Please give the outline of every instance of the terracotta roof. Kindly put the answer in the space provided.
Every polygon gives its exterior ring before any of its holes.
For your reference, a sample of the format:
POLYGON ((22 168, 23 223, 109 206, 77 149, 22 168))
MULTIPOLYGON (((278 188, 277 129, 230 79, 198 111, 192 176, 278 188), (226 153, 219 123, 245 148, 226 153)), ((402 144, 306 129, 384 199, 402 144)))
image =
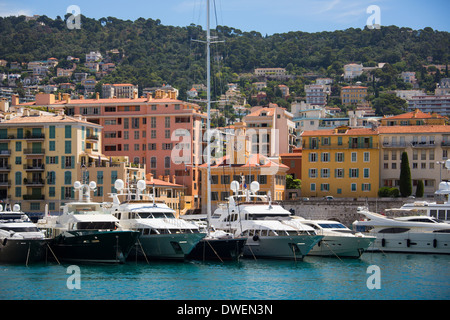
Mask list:
POLYGON ((37 116, 19 116, 12 119, 1 122, 0 125, 4 125, 15 124, 13 125, 22 124, 32 124, 32 125, 44 123, 51 123, 55 122, 60 123, 81 123, 85 125, 94 126, 101 128, 101 126, 87 121, 78 119, 74 117, 59 115, 41 115, 37 116))
POLYGON ((382 126, 378 128, 379 134, 398 133, 405 133, 403 134, 412 133, 450 133, 450 126, 444 125, 420 125, 416 126, 382 126))
MULTIPOLYGON (((134 98, 136 99, 128 98, 109 98, 104 99, 102 98, 100 99, 71 99, 68 104, 66 100, 54 100, 56 101, 50 105, 73 105, 80 104, 78 105, 93 104, 116 104, 127 103, 142 104, 147 103, 151 104, 158 103, 183 103, 183 101, 175 99, 166 98, 160 99, 153 99, 149 100, 146 98, 134 98)), ((35 101, 31 102, 18 104, 18 106, 29 106, 36 105, 35 101)), ((37 105, 42 105, 41 103, 37 105)))
MULTIPOLYGON (((235 167, 239 167, 243 168, 248 167, 255 167, 266 168, 276 166, 282 168, 290 168, 282 163, 278 164, 264 156, 260 154, 252 154, 251 156, 251 160, 244 164, 233 164, 230 166, 235 167), (261 165, 262 161, 263 162, 265 163, 261 165)), ((211 168, 216 168, 224 166, 225 167, 229 167, 230 165, 227 161, 229 158, 229 156, 224 156, 215 163, 217 164, 211 165, 211 168)), ((207 164, 205 163, 199 166, 201 168, 207 168, 207 164)))
POLYGON ((148 180, 146 180, 146 184, 149 186, 153 186, 153 183, 155 186, 159 186, 176 187, 183 188, 184 186, 179 184, 173 183, 158 179, 153 178, 153 180, 152 181, 148 180))
POLYGON ((444 118, 443 116, 435 113, 434 114, 426 113, 418 109, 414 110, 414 111, 393 116, 383 118, 383 120, 385 119, 389 120, 404 119, 421 119, 440 118, 444 118))
POLYGON ((262 112, 266 112, 267 113, 266 116, 272 116, 274 113, 276 109, 277 108, 261 108, 247 115, 247 117, 250 116, 262 116, 260 115, 262 112))
POLYGON ((301 158, 302 157, 302 153, 300 152, 295 152, 293 153, 283 153, 278 156, 283 157, 301 158))
POLYGON ((342 89, 368 89, 368 87, 360 86, 344 86, 346 87, 342 87, 342 89))
POLYGON ((349 128, 344 132, 346 133, 338 133, 338 128, 334 129, 305 131, 300 135, 304 137, 307 136, 323 136, 344 135, 358 135, 356 136, 365 135, 376 135, 378 134, 378 130, 373 130, 369 128, 349 128))

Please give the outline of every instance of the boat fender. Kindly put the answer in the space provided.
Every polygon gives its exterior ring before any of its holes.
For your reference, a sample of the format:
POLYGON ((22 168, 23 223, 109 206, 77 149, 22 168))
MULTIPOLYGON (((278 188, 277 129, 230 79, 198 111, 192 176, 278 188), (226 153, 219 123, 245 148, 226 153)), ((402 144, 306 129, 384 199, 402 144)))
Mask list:
POLYGON ((437 239, 434 239, 433 242, 433 247, 436 248, 437 246, 437 239))
POLYGON ((4 238, 2 242, 2 245, 5 246, 6 246, 7 242, 7 238, 4 238))
POLYGON ((317 245, 318 245, 319 248, 321 245, 322 240, 320 240, 317 245))
POLYGON ((385 247, 386 242, 384 238, 383 238, 381 242, 382 243, 382 247, 385 247))
POLYGON ((252 241, 258 241, 259 240, 259 236, 258 235, 254 235, 252 239, 254 240, 252 241))
POLYGON ((407 242, 407 247, 410 247, 411 243, 410 239, 407 239, 407 240, 406 244, 407 242))

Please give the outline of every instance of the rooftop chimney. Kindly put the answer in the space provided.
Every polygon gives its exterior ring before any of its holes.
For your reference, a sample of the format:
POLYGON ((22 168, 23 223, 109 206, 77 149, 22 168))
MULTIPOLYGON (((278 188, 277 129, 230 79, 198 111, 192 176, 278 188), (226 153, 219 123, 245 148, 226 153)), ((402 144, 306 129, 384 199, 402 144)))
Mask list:
POLYGON ((12 95, 11 97, 12 101, 11 99, 11 104, 12 106, 20 104, 19 103, 19 96, 17 95, 12 95))
POLYGON ((99 100, 99 92, 96 92, 96 98, 94 99, 99 100))

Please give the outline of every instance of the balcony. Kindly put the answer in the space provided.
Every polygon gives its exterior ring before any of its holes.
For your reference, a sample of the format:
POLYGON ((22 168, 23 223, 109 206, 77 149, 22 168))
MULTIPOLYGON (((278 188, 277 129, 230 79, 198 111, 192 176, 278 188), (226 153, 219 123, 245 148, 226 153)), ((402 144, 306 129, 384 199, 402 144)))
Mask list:
POLYGON ((25 135, 25 140, 44 140, 45 138, 45 134, 36 134, 28 133, 28 131, 25 135))
MULTIPOLYGON (((42 149, 38 149, 29 148, 25 149, 24 148, 23 153, 26 155, 43 155, 45 154, 45 150, 41 148, 42 149)), ((9 151, 10 153, 10 150, 9 151)))
POLYGON ((4 164, 0 166, 0 171, 10 171, 11 169, 11 165, 7 164, 9 165, 6 165, 4 164))
POLYGON ((392 143, 388 142, 383 142, 383 148, 406 148, 407 146, 406 142, 396 142, 392 143))
POLYGON ((10 186, 11 184, 11 180, 2 180, 4 179, 0 180, 0 186, 10 186))
POLYGON ((308 150, 306 149, 313 150, 334 149, 378 149, 378 143, 363 143, 359 144, 355 143, 349 145, 348 143, 336 144, 338 143, 332 143, 330 144, 324 144, 316 145, 318 144, 313 145, 309 148, 304 145, 302 149, 308 150))
POLYGON ((87 140, 91 140, 98 141, 99 139, 98 135, 90 135, 86 137, 87 140))
MULTIPOLYGON (((26 164, 24 164, 23 167, 25 171, 44 171, 45 169, 45 165, 42 164, 42 165, 35 166, 26 164)), ((0 169, 1 171, 1 166, 0 169)))
POLYGON ((442 147, 450 147, 450 141, 442 141, 441 144, 442 147))
POLYGON ((24 196, 23 194, 23 199, 26 200, 45 200, 45 195, 36 195, 30 194, 32 195, 26 194, 24 196))
POLYGON ((45 180, 43 179, 33 179, 29 180, 26 178, 24 178, 23 181, 24 185, 31 187, 40 187, 45 185, 45 180))
POLYGON ((9 149, 5 149, 7 150, 0 150, 0 157, 9 157, 11 154, 11 150, 9 149))
POLYGON ((411 148, 432 148, 436 147, 436 145, 434 141, 426 142, 418 142, 414 141, 409 144, 413 147, 411 148))

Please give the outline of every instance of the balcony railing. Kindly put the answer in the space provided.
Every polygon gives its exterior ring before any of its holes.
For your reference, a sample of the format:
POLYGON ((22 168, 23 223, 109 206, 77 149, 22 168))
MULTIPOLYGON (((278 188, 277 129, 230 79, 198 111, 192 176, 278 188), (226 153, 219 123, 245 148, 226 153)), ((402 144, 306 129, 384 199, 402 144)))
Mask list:
POLYGON ((7 171, 11 170, 11 165, 7 164, 9 165, 1 165, 0 167, 0 171, 7 171))
POLYGON ((0 186, 7 186, 11 185, 11 180, 0 180, 0 186))
POLYGON ((11 154, 11 150, 9 149, 5 149, 7 150, 0 150, 0 156, 10 156, 11 154))
POLYGON ((43 171, 45 169, 45 165, 44 164, 37 166, 30 165, 26 164, 23 165, 24 170, 29 171, 43 171))
POLYGON ((86 139, 90 140, 94 140, 98 141, 99 139, 98 135, 88 135, 86 139))
POLYGON ((29 180, 26 178, 24 178, 23 181, 24 185, 31 186, 40 186, 45 184, 45 180, 43 179, 33 179, 29 180))
POLYGON ((26 133, 25 135, 25 139, 28 140, 41 140, 45 139, 45 134, 40 134, 26 133))
POLYGON ((413 148, 431 148, 436 147, 436 145, 434 141, 426 142, 416 142, 414 141, 410 143, 413 148))
POLYGON ((383 142, 383 147, 386 148, 406 148, 407 146, 406 142, 396 142, 392 143, 388 142, 383 142))
POLYGON ((32 195, 26 194, 24 196, 23 194, 23 199, 26 200, 45 200, 45 195, 36 195, 30 194, 32 195))
POLYGON ((45 150, 44 149, 40 149, 26 148, 28 149, 24 149, 23 153, 26 155, 41 155, 45 154, 45 150))
POLYGON ((303 149, 315 150, 332 149, 378 149, 378 143, 367 143, 357 144, 357 143, 349 145, 348 143, 339 144, 335 143, 331 143, 333 144, 325 144, 315 145, 308 147, 304 145, 303 149))

